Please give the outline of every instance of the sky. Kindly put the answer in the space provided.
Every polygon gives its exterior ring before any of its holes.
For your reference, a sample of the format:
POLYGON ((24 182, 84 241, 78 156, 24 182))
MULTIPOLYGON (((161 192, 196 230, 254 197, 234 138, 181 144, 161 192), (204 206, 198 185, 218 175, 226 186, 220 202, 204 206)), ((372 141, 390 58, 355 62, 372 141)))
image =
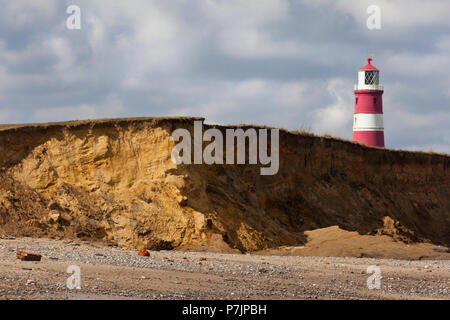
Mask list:
POLYGON ((386 148, 419 150, 450 153, 450 1, 352 0, 94 0, 64 1, 60 0, 0 0, 0 123, 42 122, 97 118, 151 116, 202 116, 206 123, 264 125, 331 135, 351 140, 354 105, 353 87, 357 80, 357 70, 365 65, 368 54, 374 54, 373 64, 380 70, 380 82, 385 88, 383 99, 386 148), (66 23, 72 12, 66 13, 70 4, 80 7, 81 29, 69 29, 66 23), (380 9, 380 29, 368 29, 367 22, 372 13, 366 10, 374 4, 380 9))

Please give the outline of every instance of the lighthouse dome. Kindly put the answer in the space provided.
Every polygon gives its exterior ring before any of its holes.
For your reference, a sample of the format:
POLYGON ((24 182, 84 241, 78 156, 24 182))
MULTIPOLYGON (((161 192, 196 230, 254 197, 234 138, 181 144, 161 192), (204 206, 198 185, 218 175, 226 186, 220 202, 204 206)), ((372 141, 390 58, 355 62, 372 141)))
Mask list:
POLYGON ((369 56, 367 65, 359 69, 358 76, 358 83, 359 84, 355 85, 355 90, 383 90, 383 88, 379 83, 379 70, 376 68, 371 64, 372 58, 371 59, 369 56))
POLYGON ((371 64, 372 58, 369 57, 368 59, 368 63, 363 67, 359 69, 362 71, 369 70, 376 71, 380 71, 372 65, 371 64))

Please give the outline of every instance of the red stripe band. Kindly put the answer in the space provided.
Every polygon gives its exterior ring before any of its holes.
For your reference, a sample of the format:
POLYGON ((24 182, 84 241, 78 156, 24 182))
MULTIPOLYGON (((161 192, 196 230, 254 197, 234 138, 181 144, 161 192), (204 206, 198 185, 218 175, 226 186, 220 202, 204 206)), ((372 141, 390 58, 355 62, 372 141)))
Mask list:
POLYGON ((384 147, 384 132, 382 131, 353 131, 353 141, 362 143, 368 146, 384 147))

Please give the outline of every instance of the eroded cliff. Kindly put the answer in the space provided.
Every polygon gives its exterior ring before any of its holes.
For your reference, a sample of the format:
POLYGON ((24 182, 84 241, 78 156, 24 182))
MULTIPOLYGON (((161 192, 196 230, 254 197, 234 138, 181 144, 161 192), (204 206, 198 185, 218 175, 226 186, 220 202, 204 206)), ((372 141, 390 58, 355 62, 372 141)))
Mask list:
MULTIPOLYGON (((175 165, 170 158, 174 144, 170 134, 179 127, 193 131, 193 118, 138 118, 71 122, 49 124, 0 126, 0 234, 76 238, 91 238, 122 245, 155 249, 187 248, 212 244, 247 251, 253 251, 287 245, 298 245, 305 242, 305 231, 337 225, 342 229, 363 234, 385 234, 404 242, 426 241, 450 246, 450 156, 428 153, 386 150, 366 147, 346 141, 280 130, 280 170, 275 176, 261 176, 259 165, 175 165)), ((224 132, 226 127, 213 126, 224 132)))

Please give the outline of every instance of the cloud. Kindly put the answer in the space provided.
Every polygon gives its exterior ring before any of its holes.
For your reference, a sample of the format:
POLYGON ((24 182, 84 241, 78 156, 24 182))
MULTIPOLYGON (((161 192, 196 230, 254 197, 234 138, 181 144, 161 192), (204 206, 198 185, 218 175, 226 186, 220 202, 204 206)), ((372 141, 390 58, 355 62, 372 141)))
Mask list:
MULTIPOLYGON (((313 5, 327 7, 333 6, 340 13, 349 14, 360 24, 365 25, 368 15, 365 10, 371 5, 376 5, 380 7, 381 11, 382 24, 387 28, 414 28, 434 26, 450 25, 448 14, 450 10, 450 2, 443 0, 421 1, 423 0, 410 0, 406 2, 402 1, 378 0, 362 0, 358 1, 340 0, 316 0, 313 5)), ((305 0, 301 0, 304 5, 309 5, 311 1, 305 0)))
POLYGON ((102 103, 94 105, 83 104, 74 106, 62 106, 54 108, 40 108, 34 112, 32 119, 36 122, 50 122, 55 121, 76 120, 100 118, 118 117, 123 110, 124 107, 122 102, 116 95, 109 95, 102 103))
POLYGON ((58 6, 56 0, 35 0, 31 1, 25 0, 17 0, 13 1, 1 1, 2 10, 0 15, 3 22, 11 28, 15 30, 26 28, 27 29, 35 28, 39 24, 48 22, 56 13, 58 6))
POLYGON ((323 108, 317 108, 314 112, 314 124, 313 129, 317 132, 339 136, 351 139, 351 132, 348 128, 352 127, 353 119, 348 116, 353 113, 353 104, 352 106, 353 99, 351 91, 347 88, 348 79, 338 78, 336 79, 331 79, 328 84, 327 89, 328 93, 332 96, 334 102, 330 105, 323 108))
POLYGON ((302 127, 310 128, 313 120, 310 114, 316 105, 323 101, 323 96, 320 90, 321 86, 316 83, 294 81, 288 82, 269 81, 262 79, 251 79, 237 82, 215 83, 202 92, 209 92, 208 96, 203 98, 204 103, 198 104, 197 95, 195 100, 189 102, 185 107, 174 110, 173 115, 193 115, 206 117, 206 122, 220 124, 231 124, 235 123, 246 124, 261 124, 292 129, 298 129, 302 127))

